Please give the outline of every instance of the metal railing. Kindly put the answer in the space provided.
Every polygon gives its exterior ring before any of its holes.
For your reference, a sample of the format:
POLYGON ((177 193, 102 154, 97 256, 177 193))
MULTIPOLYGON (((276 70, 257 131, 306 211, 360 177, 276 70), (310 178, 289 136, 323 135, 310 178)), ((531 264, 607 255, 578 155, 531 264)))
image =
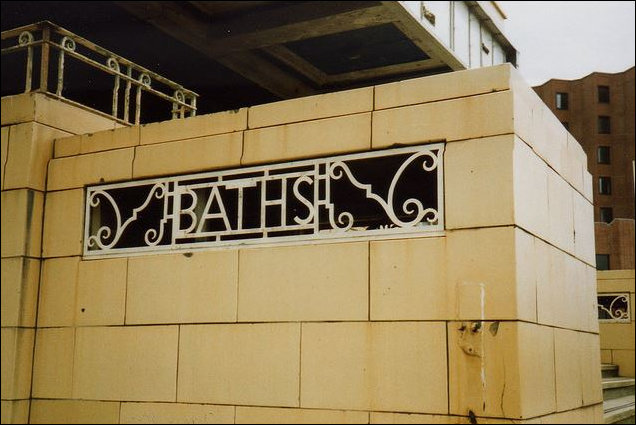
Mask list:
POLYGON ((3 56, 26 50, 25 79, 24 92, 45 92, 56 97, 66 99, 63 94, 65 79, 65 61, 73 59, 113 76, 111 112, 102 111, 118 121, 127 124, 140 124, 142 92, 147 92, 169 103, 173 119, 196 115, 196 105, 198 94, 185 88, 179 84, 136 64, 73 33, 48 21, 45 21, 1 32, 3 46, 1 51, 3 56), (49 77, 54 63, 57 58, 57 83, 54 91, 49 88, 49 77), (34 56, 38 49, 40 54, 39 63, 39 81, 34 81, 34 64, 38 58, 34 56), (131 96, 134 88, 134 116, 131 120, 131 96), (120 96, 123 84, 123 107, 120 108, 120 96))

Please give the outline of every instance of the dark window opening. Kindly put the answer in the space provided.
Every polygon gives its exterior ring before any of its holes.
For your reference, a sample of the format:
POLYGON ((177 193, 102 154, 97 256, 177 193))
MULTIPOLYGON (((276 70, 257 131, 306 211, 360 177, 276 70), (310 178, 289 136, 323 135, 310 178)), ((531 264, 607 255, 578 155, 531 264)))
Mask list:
POLYGON ((599 134, 610 134, 611 130, 611 126, 610 117, 608 116, 598 116, 597 125, 597 129, 599 134))
POLYGON ((560 93, 556 93, 556 109, 561 110, 567 110, 569 106, 568 95, 568 93, 562 93, 558 92, 560 93))
POLYGON ((597 270, 609 270, 610 268, 610 258, 609 254, 596 254, 596 264, 597 270))
POLYGON ((598 103, 610 103, 610 90, 609 86, 598 86, 598 103))
POLYGON ((611 193, 611 178, 609 177, 599 177, 599 187, 598 185, 599 194, 608 195, 612 194, 611 193))
POLYGON ((613 209, 610 207, 601 207, 600 210, 600 221, 606 223, 611 223, 613 219, 613 209))
POLYGON ((597 149, 597 163, 600 164, 610 164, 610 147, 608 146, 599 146, 597 149))

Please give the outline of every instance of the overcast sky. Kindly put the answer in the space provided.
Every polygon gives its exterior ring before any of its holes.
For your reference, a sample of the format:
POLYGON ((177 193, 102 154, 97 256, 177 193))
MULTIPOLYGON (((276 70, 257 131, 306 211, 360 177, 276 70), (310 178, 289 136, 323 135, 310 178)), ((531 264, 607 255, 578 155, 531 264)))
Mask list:
POLYGON ((505 31, 510 40, 520 53, 519 60, 519 69, 529 85, 539 85, 552 78, 569 79, 578 79, 594 71, 605 72, 622 72, 635 64, 635 2, 599 1, 498 1, 507 16, 505 31))

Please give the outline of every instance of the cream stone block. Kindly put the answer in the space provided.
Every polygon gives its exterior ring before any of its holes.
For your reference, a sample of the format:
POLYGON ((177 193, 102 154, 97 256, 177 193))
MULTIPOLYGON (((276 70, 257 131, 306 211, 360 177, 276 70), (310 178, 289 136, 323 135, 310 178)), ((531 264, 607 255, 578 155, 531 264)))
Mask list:
POLYGON ((370 111, 373 110, 374 88, 370 87, 316 95, 280 101, 272 103, 254 106, 249 109, 249 119, 248 124, 250 129, 269 126, 285 124, 302 121, 306 121, 370 111))
POLYGON ((239 131, 243 130, 247 128, 247 108, 243 108, 234 110, 204 115, 182 119, 177 119, 154 123, 146 124, 141 126, 140 141, 142 145, 208 136, 239 131))
POLYGON ((54 145, 54 158, 64 157, 78 155, 80 154, 81 146, 81 141, 82 135, 76 135, 67 137, 60 138, 55 140, 54 145))
POLYGON ((177 401, 195 403, 203 402, 224 404, 282 406, 293 407, 298 405, 299 396, 300 340, 300 324, 284 323, 258 324, 182 325, 180 333, 177 401))
POLYGON ((556 392, 554 379, 555 375, 554 348, 553 328, 529 323, 517 322, 519 382, 520 390, 520 409, 521 417, 528 418, 552 412, 556 410, 556 392))
POLYGON ((544 327, 522 322, 449 322, 448 327, 449 348, 450 410, 451 414, 466 415, 472 410, 476 416, 495 416, 513 418, 528 418, 555 411, 554 364, 554 346, 552 328, 544 327))
POLYGON ((22 256, 39 257, 41 248, 41 238, 44 197, 42 193, 32 190, 23 189, 19 190, 2 191, 1 198, 2 209, 1 220, 1 257, 7 257, 22 256))
POLYGON ((126 310, 126 324, 134 324, 212 322, 236 322, 237 302, 238 252, 233 250, 196 252, 189 257, 181 254, 129 258, 128 270, 128 288, 126 310))
POLYGON ((31 423, 36 424, 94 424, 119 423, 120 402, 102 401, 68 400, 33 400, 31 408, 31 423))
POLYGON ((612 364, 612 350, 607 349, 603 349, 602 351, 601 349, 601 363, 610 364, 612 364))
POLYGON ((518 330, 515 322, 448 322, 449 378, 450 414, 467 415, 470 410, 476 415, 516 417, 520 417, 520 401, 521 393, 518 363, 518 330))
POLYGON ((542 324, 554 325, 558 323, 558 318, 563 308, 568 308, 568 304, 562 302, 564 295, 564 282, 565 254, 550 245, 539 239, 535 239, 535 262, 537 293, 537 321, 542 324))
POLYGON ((595 243, 593 205, 580 194, 577 192, 573 192, 573 209, 574 241, 575 248, 574 250, 575 256, 590 265, 595 265, 595 243))
POLYGON ((373 410, 447 413, 448 406, 447 393, 446 333, 444 322, 390 322, 350 323, 306 323, 302 324, 301 396, 300 401, 301 407, 340 409, 373 410))
POLYGON ((536 238, 532 235, 520 229, 516 229, 514 233, 515 235, 515 251, 516 265, 515 286, 517 309, 517 316, 526 320, 533 322, 537 322, 537 309, 536 300, 537 282, 538 276, 537 272, 536 243, 536 238))
POLYGON ((537 272, 541 277, 537 279, 537 302, 538 322, 555 326, 592 332, 598 332, 598 327, 596 301, 596 288, 591 267, 572 256, 537 239, 535 244, 537 259, 537 272))
POLYGON ((374 149, 390 147, 396 145, 408 145, 441 140, 452 141, 513 133, 513 112, 512 95, 510 90, 494 93, 457 99, 377 111, 373 113, 372 145, 374 149))
MULTIPOLYGON (((599 340, 599 336, 595 334, 579 332, 578 334, 579 340, 580 370, 583 392, 582 401, 583 405, 590 405, 603 402, 603 398, 601 380, 601 372, 598 366, 601 362, 599 340)), ((631 361, 633 365, 633 351, 631 361)))
POLYGON ((484 94, 510 89, 510 64, 499 65, 499 66, 460 71, 417 78, 375 86, 375 110, 395 107, 484 94))
POLYGON ((325 244, 240 250, 238 309, 238 321, 309 321, 332 320, 366 320, 368 316, 368 285, 369 255, 367 242, 357 243, 325 244))
POLYGON ((521 231, 511 227, 499 227, 495 228, 474 229, 446 232, 447 243, 446 260, 449 300, 448 308, 453 317, 459 320, 512 319, 535 320, 534 305, 522 305, 522 302, 531 303, 525 296, 528 288, 521 288, 516 281, 517 272, 516 263, 529 260, 521 258, 517 259, 515 248, 517 243, 516 234, 521 231))
POLYGON ((612 350, 612 363, 613 363, 619 366, 619 376, 631 377, 633 378, 635 376, 634 371, 634 363, 635 353, 633 349, 631 350, 612 350))
POLYGON ((514 138, 511 134, 497 137, 463 141, 447 145, 444 156, 445 192, 445 220, 447 229, 514 224, 513 173, 513 156, 514 138))
POLYGON ((14 257, 1 260, 1 277, 0 281, 1 285, 1 321, 2 327, 35 327, 40 269, 40 261, 33 259, 22 257, 14 257))
POLYGON ((1 400, 1 423, 6 424, 26 424, 29 420, 29 412, 30 400, 25 400, 9 401, 1 400))
POLYGON ((538 236, 546 238, 549 232, 548 185, 548 166, 528 145, 516 137, 514 147, 513 160, 514 219, 516 224, 538 236))
MULTIPOLYGON (((555 370, 556 374, 555 378, 556 382, 556 407, 558 411, 570 410, 581 406, 583 401, 583 389, 581 372, 582 360, 582 354, 579 350, 582 348, 578 332, 556 328, 554 332, 555 370)), ((599 369, 599 374, 601 369, 595 366, 595 369, 599 369)))
POLYGON ((61 258, 47 259, 43 261, 39 300, 38 321, 38 327, 67 326, 73 326, 75 322, 76 290, 78 274, 79 257, 67 257, 61 258))
POLYGON ((1 145, 1 158, 0 162, 2 167, 0 175, 0 186, 4 191, 4 177, 7 160, 8 148, 9 136, 10 126, 1 127, 1 139, 0 137, 1 145))
POLYGON ((583 275, 581 283, 582 309, 583 330, 584 330, 598 334, 599 330, 598 311, 597 305, 598 301, 597 296, 599 291, 597 290, 596 273, 595 267, 587 265, 583 265, 583 275))
POLYGON ((370 242, 370 320, 444 320, 449 317, 445 254, 446 254, 446 238, 421 238, 370 242))
POLYGON ((229 406, 208 405, 200 404, 162 403, 122 403, 120 419, 119 423, 134 424, 223 424, 235 423, 234 420, 235 406, 229 406))
POLYGON ((591 422, 596 424, 604 422, 604 411, 603 404, 598 404, 593 406, 592 406, 581 409, 584 413, 586 419, 587 421, 590 416, 594 419, 591 422))
POLYGON ((584 192, 583 181, 583 175, 587 170, 587 157, 580 144, 569 132, 567 135, 567 141, 566 156, 563 160, 564 164, 563 176, 578 192, 582 193, 584 192))
POLYGON ((455 416, 439 415, 414 414, 404 413, 394 413, 374 412, 370 412, 370 424, 441 424, 462 423, 462 417, 455 416))
POLYGON ((560 122, 539 97, 525 82, 518 72, 511 70, 511 84, 513 89, 514 107, 515 133, 529 145, 542 158, 554 169, 560 173, 564 173, 564 158, 567 158, 568 133, 560 122))
MULTIPOLYGON (((600 337, 600 345, 601 349, 624 350, 630 350, 634 349, 635 343, 635 337, 634 339, 635 329, 633 320, 631 323, 599 323, 600 337)), ((615 354, 616 350, 612 353, 615 354)))
POLYGON ((568 411, 555 413, 538 418, 536 418, 540 421, 535 423, 548 424, 600 424, 604 423, 603 416, 603 408, 602 403, 596 406, 584 407, 568 411))
POLYGON ((583 170, 583 194, 588 201, 593 202, 593 177, 587 170, 583 170))
POLYGON ((543 102, 534 103, 533 112, 533 130, 534 138, 529 142, 533 148, 554 170, 561 175, 565 175, 565 158, 567 158, 567 145, 568 133, 565 129, 562 124, 543 102))
POLYGON ((134 147, 71 157, 54 159, 49 164, 49 178, 47 187, 48 191, 80 188, 89 184, 110 183, 123 180, 128 180, 132 178, 133 160, 135 156, 134 147))
POLYGON ((107 130, 93 133, 82 134, 80 142, 80 153, 82 154, 132 147, 140 144, 140 126, 131 126, 111 130, 107 130))
POLYGON ((598 280, 598 293, 624 292, 628 292, 632 293, 636 292, 635 289, 635 282, 634 278, 628 279, 606 279, 601 275, 601 271, 597 272, 598 280))
MULTIPOLYGON (((635 269, 628 269, 626 270, 601 270, 597 271, 598 279, 600 280, 604 280, 611 279, 609 280, 618 279, 635 279, 635 269)), ((633 288, 633 282, 632 285, 633 288)))
POLYGON ((36 336, 35 353, 33 375, 33 398, 71 398, 72 394, 75 339, 75 328, 53 328, 51 329, 38 329, 36 336))
MULTIPOLYGON (((423 414, 397 413, 370 412, 370 424, 471 424, 471 418, 467 416, 433 415, 423 414)), ((475 417, 477 423, 499 424, 528 423, 534 423, 536 422, 513 420, 475 417)))
POLYGON ((3 126, 11 124, 15 124, 34 120, 35 112, 35 102, 33 92, 9 96, 3 96, 1 100, 1 125, 3 126))
POLYGON ((47 193, 44 219, 44 229, 42 247, 42 257, 53 257, 77 255, 82 254, 83 249, 82 245, 84 230, 84 218, 85 210, 83 189, 76 189, 47 193))
POLYGON ((77 290, 77 300, 75 308, 75 315, 78 325, 123 325, 126 305, 127 258, 114 259, 81 261, 79 265, 79 274, 77 290))
POLYGON ((137 147, 136 155, 133 170, 133 178, 189 173, 205 171, 226 167, 235 167, 240 164, 242 149, 242 132, 233 133, 146 146, 137 147))
MULTIPOLYGON (((574 204, 573 197, 575 192, 573 190, 562 177, 556 174, 553 170, 549 170, 548 175, 548 204, 549 216, 548 235, 547 240, 559 248, 570 253, 574 253, 574 204)), ((587 225, 583 222, 582 226, 587 225)))
POLYGON ((578 311, 576 316, 577 324, 572 328, 588 332, 598 333, 598 327, 597 286, 594 277, 594 268, 573 257, 569 257, 575 267, 575 279, 572 283, 573 289, 578 295, 578 311))
POLYGON ((113 119, 99 112, 71 104, 59 99, 40 93, 34 93, 35 107, 35 113, 34 120, 40 123, 48 125, 73 134, 81 134, 116 128, 122 126, 113 119))
POLYGON ((0 329, 1 343, 1 383, 0 387, 2 400, 30 399, 33 354, 34 334, 34 329, 24 328, 4 328, 0 329))
POLYGON ((246 407, 236 406, 236 424, 327 424, 331 423, 336 424, 367 424, 369 419, 369 412, 334 410, 302 409, 251 407, 246 407))
POLYGON ((286 160, 299 159, 369 150, 371 138, 371 113, 362 113, 353 115, 296 123, 245 131, 244 154, 241 161, 242 165, 270 162, 282 162, 286 160))
POLYGON ((597 424, 604 423, 604 414, 603 403, 581 408, 567 412, 562 412, 547 416, 543 418, 545 424, 586 424, 584 423, 597 424))
POLYGON ((145 326, 143 327, 91 327, 77 328, 74 369, 73 398, 86 399, 132 401, 174 401, 176 392, 178 326, 145 326))
POLYGON ((33 122, 11 126, 8 151, 10 154, 6 162, 5 173, 4 189, 29 188, 43 191, 46 187, 47 166, 53 155, 53 146, 55 138, 69 135, 69 133, 33 122))
MULTIPOLYGON (((552 285, 561 283, 560 294, 559 300, 567 300, 564 306, 557 310, 556 325, 567 328, 583 330, 587 324, 587 317, 583 314, 586 312, 582 309, 585 298, 585 287, 582 285, 585 272, 585 265, 570 255, 563 254, 564 267, 560 275, 557 275, 558 271, 554 270, 552 285)), ((585 306, 585 307, 595 309, 594 305, 585 306)))

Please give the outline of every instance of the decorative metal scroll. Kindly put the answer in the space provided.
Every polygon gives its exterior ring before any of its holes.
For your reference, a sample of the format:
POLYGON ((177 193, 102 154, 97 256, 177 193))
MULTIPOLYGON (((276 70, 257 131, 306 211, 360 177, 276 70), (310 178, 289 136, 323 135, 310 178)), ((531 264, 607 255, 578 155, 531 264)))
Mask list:
POLYGON ((630 309, 630 293, 613 293, 609 294, 605 293, 606 294, 598 294, 597 298, 598 300, 598 319, 602 322, 624 322, 629 323, 631 322, 630 309))
POLYGON ((87 191, 84 250, 84 255, 98 255, 222 246, 255 244, 335 238, 365 237, 406 233, 438 232, 443 230, 443 144, 427 145, 273 165, 89 187, 87 191))

